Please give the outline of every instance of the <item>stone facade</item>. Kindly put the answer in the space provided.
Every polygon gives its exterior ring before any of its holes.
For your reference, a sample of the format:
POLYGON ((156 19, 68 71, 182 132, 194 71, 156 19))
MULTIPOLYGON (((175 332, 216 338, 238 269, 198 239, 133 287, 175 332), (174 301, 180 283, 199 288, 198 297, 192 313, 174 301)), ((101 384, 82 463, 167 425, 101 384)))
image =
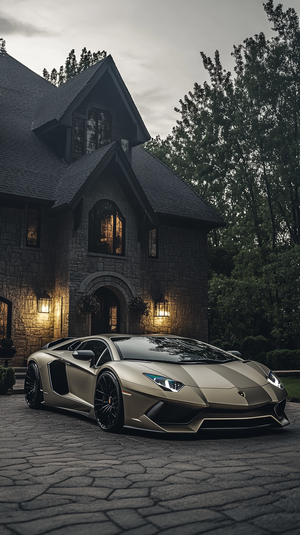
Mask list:
POLYGON ((11 209, 2 207, 0 211, 1 223, 1 295, 12 302, 12 336, 17 352, 13 360, 13 365, 23 365, 29 354, 49 341, 65 336, 91 335, 91 316, 83 318, 76 313, 75 306, 82 295, 93 292, 102 287, 110 288, 117 296, 120 303, 120 332, 157 332, 177 334, 207 339, 207 296, 206 231, 169 226, 161 226, 159 230, 159 251, 157 260, 148 257, 147 231, 145 229, 139 242, 139 222, 117 178, 111 173, 105 173, 84 194, 81 226, 73 231, 73 212, 49 218, 49 212, 45 209, 42 214, 41 247, 35 250, 24 246, 24 209, 11 209), (88 251, 88 222, 89 212, 98 199, 113 199, 126 221, 125 256, 118 256, 92 253, 88 251), (150 315, 137 321, 128 314, 128 306, 131 299, 139 294, 150 306, 150 315), (169 301, 170 317, 163 318, 155 317, 155 302, 161 293, 169 301), (46 290, 51 297, 51 310, 49 314, 37 313, 37 298, 46 290))
POLYGON ((86 70, 57 89, 7 54, 0 55, 1 118, 0 132, 0 333, 11 334, 17 352, 11 364, 22 367, 31 353, 50 341, 66 336, 84 336, 101 332, 108 324, 110 332, 173 333, 207 340, 207 232, 224 224, 220 217, 179 177, 141 146, 150 136, 113 60, 110 56, 86 70), (97 245, 89 247, 89 214, 98 201, 109 201, 114 208, 108 217, 115 218, 112 226, 105 218, 97 221, 97 245), (86 295, 96 296, 101 306, 101 312, 79 316, 75 306, 86 295), (129 314, 128 306, 135 297, 141 297, 149 306, 150 315, 139 318, 129 314), (111 249, 112 240, 116 243, 116 210, 120 215, 125 235, 124 250, 111 249), (158 232, 158 257, 148 257, 148 231, 158 232), (161 295, 168 302, 169 314, 163 317, 156 316, 156 303, 161 295), (48 312, 38 310, 38 298, 45 294, 51 297, 51 306, 48 312), (114 237, 98 232, 103 222, 114 237), (109 251, 112 254, 96 253, 91 250, 109 251), (33 244, 30 232, 36 237, 33 244))

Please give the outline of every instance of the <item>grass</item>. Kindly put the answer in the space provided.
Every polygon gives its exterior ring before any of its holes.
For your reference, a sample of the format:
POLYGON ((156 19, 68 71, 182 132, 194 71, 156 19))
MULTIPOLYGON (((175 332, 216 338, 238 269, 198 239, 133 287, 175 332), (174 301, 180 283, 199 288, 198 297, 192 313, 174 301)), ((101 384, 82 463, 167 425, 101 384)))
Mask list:
POLYGON ((289 377, 280 377, 281 382, 283 383, 287 391, 288 395, 288 401, 295 402, 300 402, 300 378, 291 376, 289 377))

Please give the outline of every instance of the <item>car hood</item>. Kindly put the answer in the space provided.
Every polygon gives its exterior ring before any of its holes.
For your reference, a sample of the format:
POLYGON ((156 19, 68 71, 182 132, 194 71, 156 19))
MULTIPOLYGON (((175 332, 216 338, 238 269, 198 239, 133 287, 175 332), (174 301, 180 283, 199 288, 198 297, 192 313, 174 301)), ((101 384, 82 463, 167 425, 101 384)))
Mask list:
POLYGON ((194 387, 197 386, 202 389, 205 388, 229 389, 234 388, 244 389, 251 388, 268 384, 267 377, 267 373, 260 367, 258 363, 241 361, 233 361, 223 364, 187 364, 151 363, 144 364, 144 367, 150 369, 155 373, 159 373, 167 377, 181 381, 186 385, 194 387))

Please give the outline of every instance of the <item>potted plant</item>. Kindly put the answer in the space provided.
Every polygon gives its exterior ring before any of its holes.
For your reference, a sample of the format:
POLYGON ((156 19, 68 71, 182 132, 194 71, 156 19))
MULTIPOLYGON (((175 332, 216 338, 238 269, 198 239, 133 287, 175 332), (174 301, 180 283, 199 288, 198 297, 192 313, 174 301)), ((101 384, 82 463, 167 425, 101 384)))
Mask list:
POLYGON ((77 314, 83 317, 91 313, 97 313, 101 311, 101 304, 97 299, 96 297, 90 294, 84 294, 80 299, 76 305, 75 309, 76 309, 77 314))
POLYGON ((13 340, 10 338, 2 338, 0 341, 0 359, 4 359, 5 361, 5 367, 9 366, 8 365, 8 360, 13 358, 14 354, 15 356, 16 351, 15 347, 13 345, 13 340))
POLYGON ((129 303, 128 308, 129 312, 134 318, 139 319, 143 316, 148 317, 150 313, 150 308, 148 302, 145 302, 142 297, 138 296, 135 296, 129 303))

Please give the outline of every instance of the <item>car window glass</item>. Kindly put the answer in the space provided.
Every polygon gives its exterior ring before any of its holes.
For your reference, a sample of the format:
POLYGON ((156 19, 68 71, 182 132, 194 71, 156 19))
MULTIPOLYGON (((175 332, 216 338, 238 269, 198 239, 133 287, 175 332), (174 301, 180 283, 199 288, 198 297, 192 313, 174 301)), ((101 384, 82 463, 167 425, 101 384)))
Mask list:
POLYGON ((196 363, 224 363, 239 359, 229 354, 224 351, 204 343, 193 339, 182 338, 142 336, 143 337, 121 337, 113 340, 122 359, 136 360, 168 362, 183 364, 196 363))
POLYGON ((96 363, 97 366, 102 366, 103 364, 112 360, 111 357, 110 353, 107 347, 106 349, 102 354, 101 356, 96 363))
POLYGON ((74 341, 73 339, 72 344, 70 340, 69 342, 59 346, 60 347, 55 347, 51 348, 51 350, 58 351, 74 351, 76 347, 80 344, 80 341, 76 340, 74 341))
POLYGON ((97 360, 107 348, 106 344, 100 340, 87 340, 82 343, 77 349, 82 350, 84 349, 93 351, 96 357, 97 360))

